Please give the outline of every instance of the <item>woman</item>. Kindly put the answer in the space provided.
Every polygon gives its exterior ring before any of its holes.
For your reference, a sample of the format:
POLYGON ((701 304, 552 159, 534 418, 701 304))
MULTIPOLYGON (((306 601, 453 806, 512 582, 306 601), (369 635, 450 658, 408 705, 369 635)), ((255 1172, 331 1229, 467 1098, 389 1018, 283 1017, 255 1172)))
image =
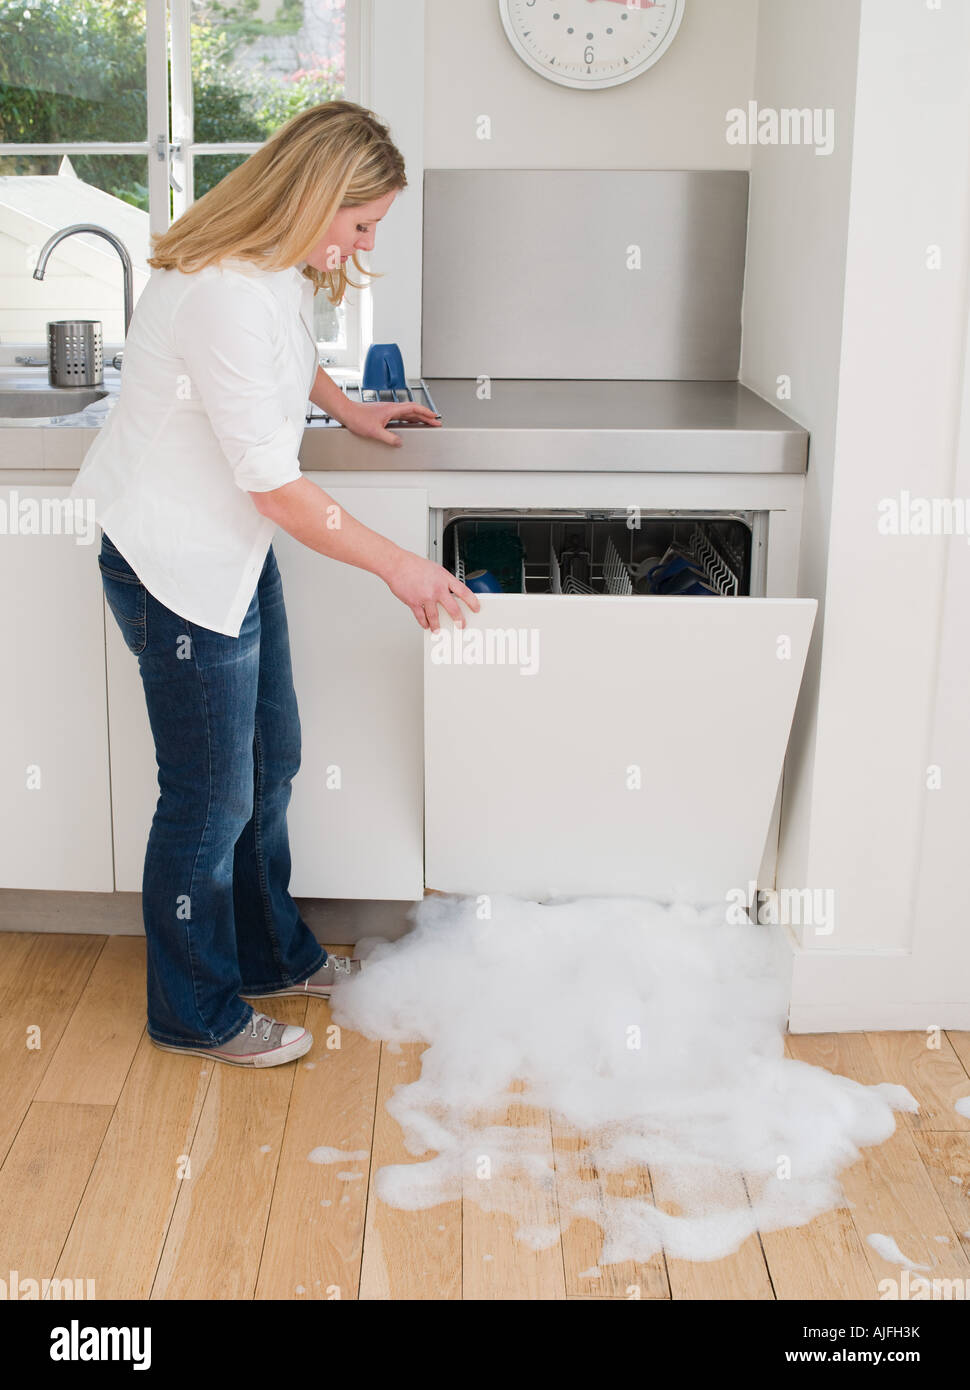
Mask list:
POLYGON ((315 551, 379 575, 425 629, 437 630, 439 602, 460 625, 459 597, 477 611, 478 601, 455 575, 360 524, 301 473, 297 456, 309 398, 358 435, 400 445, 387 426, 393 418, 437 426, 436 416, 420 404, 351 403, 319 366, 311 327, 313 294, 323 288, 337 305, 349 283, 344 264, 374 246, 375 229, 406 182, 402 157, 376 116, 353 103, 335 100, 299 114, 153 241, 152 277, 140 297, 126 341, 121 396, 85 460, 72 492, 92 499, 104 535, 99 561, 106 601, 140 667, 156 754, 160 792, 148 842, 143 877, 148 1033, 157 1046, 250 1067, 276 1066, 305 1054, 312 1034, 256 1011, 245 999, 297 994, 325 997, 355 963, 331 957, 317 943, 288 891, 290 867, 286 811, 300 759, 300 723, 293 685, 282 587, 271 542, 277 525, 315 551))

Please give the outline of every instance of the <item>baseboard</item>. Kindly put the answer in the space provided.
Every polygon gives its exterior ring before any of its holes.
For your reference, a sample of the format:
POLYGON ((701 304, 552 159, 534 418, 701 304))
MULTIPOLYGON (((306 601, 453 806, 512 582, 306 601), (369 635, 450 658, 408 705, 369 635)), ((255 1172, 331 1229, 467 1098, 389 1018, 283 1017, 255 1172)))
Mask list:
POLYGON ((826 1004, 791 1005, 788 1031, 793 1034, 845 1033, 854 1032, 902 1031, 926 1032, 931 1026, 946 1031, 970 1031, 970 1003, 956 1001, 911 1002, 881 1000, 867 1005, 857 1001, 826 1004))
POLYGON ((928 951, 920 953, 898 948, 856 950, 802 948, 789 937, 792 965, 789 1017, 789 1033, 839 1033, 869 1031, 926 1031, 932 1028, 957 1031, 970 1030, 970 1000, 952 998, 948 992, 967 979, 965 969, 928 951))
MULTIPOLYGON (((51 933, 144 936, 140 894, 128 892, 103 893, 0 889, 0 931, 51 933)), ((411 929, 408 914, 415 904, 405 901, 296 898, 300 912, 322 945, 354 945, 362 938, 378 936, 395 941, 411 929)))

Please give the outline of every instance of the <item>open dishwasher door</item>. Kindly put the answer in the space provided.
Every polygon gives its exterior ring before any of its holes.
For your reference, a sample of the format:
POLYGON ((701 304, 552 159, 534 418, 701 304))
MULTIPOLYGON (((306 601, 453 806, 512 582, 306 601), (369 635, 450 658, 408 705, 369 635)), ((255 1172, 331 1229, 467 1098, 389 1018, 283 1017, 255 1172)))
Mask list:
POLYGON ((461 629, 441 610, 441 632, 425 634, 425 886, 463 894, 505 893, 537 899, 569 895, 638 895, 711 903, 757 880, 817 608, 816 599, 529 594, 479 594, 480 613, 465 610, 466 628, 461 629))

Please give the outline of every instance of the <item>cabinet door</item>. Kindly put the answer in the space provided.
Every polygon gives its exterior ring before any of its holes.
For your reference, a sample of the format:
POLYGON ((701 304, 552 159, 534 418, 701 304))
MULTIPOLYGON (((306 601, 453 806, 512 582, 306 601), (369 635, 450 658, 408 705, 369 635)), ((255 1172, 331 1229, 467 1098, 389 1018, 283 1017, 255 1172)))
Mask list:
POLYGON ((157 770, 153 742, 137 658, 126 645, 114 617, 106 607, 106 645, 111 766, 112 815, 116 892, 140 892, 147 840, 158 797, 157 770))
MULTIPOLYGON (((293 786, 289 823, 293 866, 291 888, 297 896, 419 900, 423 891, 422 818, 422 630, 411 613, 374 574, 318 555, 281 531, 273 541, 284 584, 295 682, 301 717, 304 760, 293 786)), ((414 488, 323 488, 329 495, 359 521, 414 552, 427 555, 427 494, 414 488)), ((320 486, 326 477, 309 475, 320 486)))
POLYGON ((0 647, 5 655, 0 693, 0 790, 3 830, 0 840, 0 887, 76 891, 112 891, 112 877, 103 612, 96 528, 87 544, 83 534, 16 534, 12 525, 29 525, 25 508, 37 506, 41 525, 52 531, 56 512, 63 530, 65 517, 74 510, 66 487, 0 486, 0 500, 7 523, 0 541, 0 647))
MULTIPOLYGON (((422 631, 411 614, 375 575, 316 554, 279 529, 272 541, 283 583, 302 733, 302 766, 293 784, 288 820, 292 862, 291 890, 296 896, 417 900, 422 896, 422 631)), ((116 882, 119 890, 140 891, 145 845, 158 794, 153 746, 137 665, 112 622, 107 633, 112 743, 124 752, 112 759, 115 817, 116 882)), ((427 554, 427 493, 405 488, 327 489, 328 494, 358 520, 421 555, 427 554)))
POLYGON ((817 605, 815 600, 485 594, 463 633, 442 613, 442 636, 425 635, 426 877, 428 888, 469 894, 498 892, 537 898, 576 894, 672 896, 711 903, 757 879, 817 605))

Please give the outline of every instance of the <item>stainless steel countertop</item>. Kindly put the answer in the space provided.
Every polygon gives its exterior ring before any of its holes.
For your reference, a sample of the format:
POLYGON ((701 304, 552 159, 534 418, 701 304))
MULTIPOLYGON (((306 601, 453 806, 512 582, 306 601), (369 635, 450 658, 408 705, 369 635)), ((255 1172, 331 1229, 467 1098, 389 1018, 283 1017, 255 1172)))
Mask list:
MULTIPOLYGON (((424 378, 442 420, 442 428, 402 424, 391 427, 408 437, 408 464, 419 470, 511 471, 805 473, 807 466, 809 432, 737 381, 637 381, 495 380, 490 383, 490 398, 480 399, 478 382, 472 379, 424 378)), ((387 445, 362 440, 341 429, 311 423, 304 436, 299 458, 306 468, 323 471, 380 470, 387 468, 387 445)))
POLYGON ((806 434, 795 422, 737 381, 525 380, 491 381, 491 399, 480 399, 476 380, 424 378, 431 394, 450 429, 580 429, 649 431, 704 430, 806 434))
MULTIPOLYGON (((809 432, 739 382, 725 381, 554 381, 492 380, 490 399, 479 399, 479 384, 473 379, 430 378, 425 381, 442 419, 442 427, 396 424, 392 428, 407 439, 407 449, 392 451, 382 442, 361 439, 343 428, 315 421, 305 429, 299 456, 305 471, 466 471, 732 473, 805 473, 807 466, 809 432)), ((120 374, 105 368, 106 398, 71 416, 0 420, 0 468, 16 467, 17 447, 2 448, 3 432, 39 428, 58 432, 93 431, 101 427, 118 396, 120 374)), ((46 384, 46 370, 0 368, 0 382, 5 386, 46 384)))

